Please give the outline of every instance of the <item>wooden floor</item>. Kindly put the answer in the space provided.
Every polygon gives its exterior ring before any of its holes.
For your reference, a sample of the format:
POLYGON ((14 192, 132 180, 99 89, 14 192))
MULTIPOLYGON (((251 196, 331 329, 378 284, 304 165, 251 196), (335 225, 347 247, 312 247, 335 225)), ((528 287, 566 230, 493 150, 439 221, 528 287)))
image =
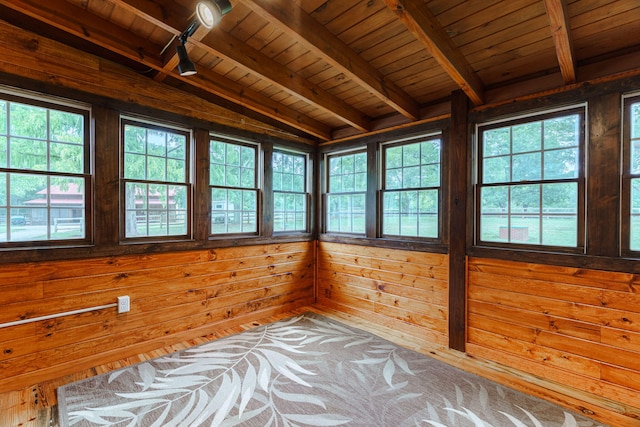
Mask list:
MULTIPOLYGON (((423 353, 450 364, 510 386, 517 389, 539 395, 531 386, 534 379, 514 376, 514 374, 503 370, 499 372, 493 367, 468 358, 464 354, 434 347, 428 342, 344 313, 320 306, 306 307, 257 320, 237 327, 224 330, 132 357, 127 358, 62 377, 51 381, 43 382, 21 390, 0 394, 0 427, 24 426, 29 427, 61 427, 58 422, 56 390, 59 386, 164 355, 249 329, 258 326, 308 311, 312 311, 338 320, 344 323, 370 332, 408 348, 423 353)), ((568 407, 574 406, 568 403, 568 407)))

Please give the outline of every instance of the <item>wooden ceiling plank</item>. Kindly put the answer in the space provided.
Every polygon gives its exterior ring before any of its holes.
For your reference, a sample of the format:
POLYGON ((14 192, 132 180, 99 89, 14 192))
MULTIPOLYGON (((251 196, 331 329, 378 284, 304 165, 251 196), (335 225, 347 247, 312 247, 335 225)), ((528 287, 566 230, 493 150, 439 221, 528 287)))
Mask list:
POLYGON ((155 46, 140 38, 135 37, 131 33, 64 0, 48 0, 44 2, 36 0, 0 0, 0 4, 85 40, 112 51, 129 59, 150 65, 159 66, 161 62, 155 46))
POLYGON ((417 38, 424 44, 432 55, 476 106, 484 103, 483 99, 484 85, 478 76, 473 70, 461 52, 448 36, 433 14, 429 10, 425 3, 405 0, 385 0, 388 6, 417 38))
POLYGON ((571 84, 576 82, 576 64, 572 38, 570 34, 569 21, 566 4, 566 0, 545 0, 544 4, 546 9, 556 50, 556 53, 565 84, 571 84))
POLYGON ((255 111, 326 141, 331 139, 331 130, 328 126, 309 117, 272 99, 209 70, 200 70, 197 75, 181 79, 189 84, 255 111))
MULTIPOLYGON (((196 31, 187 41, 210 53, 230 61, 269 81, 294 96, 299 96, 307 102, 315 105, 339 118, 348 124, 362 131, 368 131, 370 127, 369 118, 361 112, 285 67, 267 56, 227 33, 218 29, 210 30, 199 27, 196 31)), ((120 5, 126 5, 131 12, 136 14, 155 23, 160 23, 164 16, 159 9, 140 0, 114 0, 120 5), (145 10, 137 11, 134 6, 145 6, 145 10)), ((169 73, 177 66, 179 61, 174 48, 168 51, 168 56, 165 61, 164 72, 169 73)), ((170 31, 177 35, 182 34, 174 28, 170 31)), ((163 80, 160 73, 155 80, 163 80)), ((162 27, 168 27, 163 22, 162 27)))
POLYGON ((347 45, 302 9, 289 0, 243 0, 244 4, 266 19, 276 23, 291 37, 308 46, 314 53, 323 58, 333 66, 340 69, 347 75, 380 99, 410 119, 415 120, 419 119, 419 106, 413 99, 393 82, 387 79, 347 45))
POLYGON ((263 78, 280 87, 292 96, 297 96, 335 116, 359 130, 366 131, 370 129, 369 118, 340 99, 330 94, 323 89, 283 66, 279 63, 223 31, 212 30, 203 39, 199 46, 204 49, 213 49, 215 53, 263 78))

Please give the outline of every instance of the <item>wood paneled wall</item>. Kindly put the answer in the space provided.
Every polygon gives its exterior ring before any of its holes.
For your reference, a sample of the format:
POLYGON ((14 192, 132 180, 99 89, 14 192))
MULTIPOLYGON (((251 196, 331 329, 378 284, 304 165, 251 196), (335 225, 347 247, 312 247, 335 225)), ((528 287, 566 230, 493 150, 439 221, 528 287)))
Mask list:
MULTIPOLYGON (((639 422, 640 412, 640 279, 639 275, 479 258, 470 258, 468 265, 468 335, 467 354, 490 360, 545 379, 610 400, 618 413, 629 414, 628 423, 639 422)), ((588 399, 586 395, 576 398, 588 399)))
POLYGON ((129 255, 72 261, 56 261, 6 265, 0 266, 0 323, 8 322, 114 303, 119 295, 130 295, 132 311, 118 315, 116 307, 15 326, 0 328, 0 392, 17 389, 114 360, 133 355, 268 315, 290 310, 314 303, 314 242, 304 242, 157 254, 129 255))
POLYGON ((421 337, 436 346, 448 347, 448 255, 324 242, 319 242, 318 255, 318 304, 367 319, 379 324, 393 328, 399 332, 421 337))

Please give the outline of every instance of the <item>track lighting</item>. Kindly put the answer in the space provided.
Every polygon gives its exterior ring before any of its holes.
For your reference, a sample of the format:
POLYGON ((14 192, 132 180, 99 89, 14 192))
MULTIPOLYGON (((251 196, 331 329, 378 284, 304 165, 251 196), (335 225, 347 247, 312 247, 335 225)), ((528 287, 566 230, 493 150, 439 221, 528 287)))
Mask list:
POLYGON ((185 46, 188 37, 192 36, 196 29, 201 25, 207 29, 211 29, 219 23, 223 15, 231 11, 232 6, 229 0, 202 0, 197 3, 195 12, 197 19, 194 19, 187 28, 181 35, 179 39, 180 43, 176 48, 177 53, 179 60, 178 69, 180 76, 190 76, 197 73, 195 65, 189 58, 185 46))

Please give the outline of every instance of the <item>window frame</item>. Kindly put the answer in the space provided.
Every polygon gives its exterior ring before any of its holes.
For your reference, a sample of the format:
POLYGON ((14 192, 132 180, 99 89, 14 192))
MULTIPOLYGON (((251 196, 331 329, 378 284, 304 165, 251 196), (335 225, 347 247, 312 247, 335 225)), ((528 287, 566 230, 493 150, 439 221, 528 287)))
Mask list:
MULTIPOLYGON (((543 251, 578 254, 584 254, 586 250, 585 238, 586 232, 586 152, 587 144, 585 139, 588 104, 582 103, 572 105, 486 121, 475 125, 474 175, 474 203, 473 244, 478 247, 503 248, 513 250, 523 250, 539 252, 543 251), (576 192, 576 217, 577 215, 576 246, 565 246, 530 243, 514 243, 512 238, 508 241, 489 241, 481 239, 482 204, 481 193, 484 188, 497 187, 507 187, 511 188, 524 185, 538 185, 542 188, 546 184, 564 183, 575 182, 577 187, 576 192), (483 176, 484 157, 483 152, 483 131, 521 125, 571 115, 579 115, 577 167, 577 176, 573 178, 540 179, 515 181, 511 180, 492 183, 483 183, 483 176)), ((541 204, 539 215, 539 222, 544 218, 541 204)), ((539 151, 543 159, 545 151, 543 145, 539 151)), ((541 159, 541 171, 544 172, 544 161, 541 159)), ((508 215, 509 225, 512 216, 509 210, 508 215)), ((509 157, 515 155, 510 148, 509 157)))
MULTIPOLYGON (((84 216, 81 227, 85 237, 80 238, 60 239, 26 240, 0 242, 0 249, 50 247, 70 248, 90 245, 93 241, 93 182, 94 176, 92 159, 94 152, 93 141, 91 137, 91 123, 92 115, 91 106, 82 102, 26 91, 2 87, 0 87, 0 102, 6 102, 8 106, 12 103, 46 109, 47 119, 47 135, 45 139, 47 146, 47 165, 50 160, 50 151, 51 137, 49 124, 51 111, 76 114, 83 117, 83 154, 82 165, 83 171, 78 173, 43 170, 16 168, 7 163, 5 167, 0 165, 0 172, 8 177, 10 174, 41 176, 47 178, 47 189, 52 187, 50 180, 56 177, 63 178, 82 179, 84 188, 83 201, 84 216)), ((54 224, 50 223, 52 210, 57 209, 51 206, 51 195, 47 191, 47 235, 51 235, 54 224)), ((10 192, 7 190, 7 231, 10 226, 11 216, 10 192)), ((10 140, 10 118, 7 113, 7 145, 10 140)), ((9 182, 5 182, 5 189, 9 190, 9 182)))
MULTIPOLYGON (((255 150, 254 163, 254 187, 250 188, 243 187, 223 186, 218 186, 211 184, 211 169, 207 177, 207 188, 210 198, 208 225, 208 238, 211 240, 227 240, 233 238, 254 238, 263 235, 262 228, 263 203, 264 179, 262 172, 263 168, 264 147, 260 142, 211 132, 208 139, 207 150, 211 154, 211 145, 214 141, 241 146, 242 147, 249 147, 255 150), (256 231, 242 232, 214 233, 213 228, 213 201, 212 193, 214 188, 247 191, 253 191, 256 195, 256 231)), ((212 166, 212 159, 209 157, 209 166, 212 166)))
POLYGON ((323 154, 323 173, 322 192, 322 233, 330 235, 339 235, 363 238, 367 237, 367 216, 371 214, 367 211, 368 205, 367 198, 370 191, 369 186, 369 180, 367 175, 367 187, 364 191, 342 192, 331 192, 330 179, 331 181, 330 168, 330 162, 332 158, 351 155, 364 154, 368 163, 368 151, 367 146, 337 151, 327 152, 323 154), (329 197, 332 195, 355 195, 358 194, 363 194, 365 198, 364 209, 364 230, 361 232, 350 232, 329 230, 329 197))
POLYGON ((312 188, 310 176, 311 164, 310 154, 302 151, 297 151, 292 149, 275 146, 271 153, 273 166, 273 156, 278 153, 291 156, 297 156, 303 158, 304 166, 304 192, 291 192, 279 190, 275 190, 275 167, 271 168, 272 177, 271 178, 272 186, 271 191, 273 198, 273 212, 271 212, 273 224, 273 235, 277 236, 297 234, 307 234, 310 232, 311 220, 311 206, 312 196, 309 189, 312 188), (303 195, 305 204, 304 221, 304 228, 292 230, 276 230, 275 225, 275 219, 276 213, 275 204, 276 193, 293 194, 303 195))
MULTIPOLYGON (((634 105, 640 105, 640 93, 635 93, 627 94, 622 97, 622 109, 623 113, 622 120, 623 124, 622 129, 622 145, 621 208, 621 231, 620 247, 621 255, 632 258, 640 258, 640 248, 636 249, 631 249, 631 242, 632 220, 634 216, 631 211, 632 207, 632 183, 634 179, 640 180, 640 171, 634 174, 631 169, 632 153, 632 137, 631 133, 632 129, 631 110, 634 105)), ((640 222, 640 212, 637 216, 640 222)), ((640 234, 640 226, 638 226, 638 231, 640 234)))
MULTIPOLYGON (((443 171, 443 155, 444 145, 442 132, 438 131, 405 137, 406 138, 396 139, 380 143, 378 148, 380 159, 378 190, 379 194, 379 203, 377 219, 377 224, 379 229, 378 233, 379 237, 388 239, 401 240, 422 241, 426 242, 441 243, 443 234, 443 221, 442 217, 443 211, 443 182, 444 178, 443 171), (393 192, 424 191, 432 191, 437 190, 437 234, 435 237, 427 236, 420 236, 397 234, 384 234, 385 211, 384 206, 384 197, 386 193, 393 192), (386 189, 387 173, 387 149, 395 147, 401 147, 412 144, 419 144, 424 142, 437 141, 439 142, 439 158, 437 163, 439 172, 437 186, 426 186, 412 187, 393 189, 386 189)), ((400 169, 404 169, 403 165, 400 169)))
POLYGON ((120 162, 120 171, 119 175, 120 183, 120 190, 119 207, 120 215, 119 228, 120 242, 125 244, 130 243, 139 243, 185 241, 193 241, 193 197, 194 189, 193 166, 194 138, 192 131, 172 124, 159 122, 145 118, 122 115, 120 119, 120 162), (186 136, 185 157, 185 183, 180 182, 125 178, 125 129, 127 125, 176 134, 186 136), (185 219, 186 233, 173 235, 150 235, 130 237, 126 237, 127 227, 127 209, 126 190, 127 184, 133 182, 148 185, 184 186, 186 190, 186 208, 185 219))

